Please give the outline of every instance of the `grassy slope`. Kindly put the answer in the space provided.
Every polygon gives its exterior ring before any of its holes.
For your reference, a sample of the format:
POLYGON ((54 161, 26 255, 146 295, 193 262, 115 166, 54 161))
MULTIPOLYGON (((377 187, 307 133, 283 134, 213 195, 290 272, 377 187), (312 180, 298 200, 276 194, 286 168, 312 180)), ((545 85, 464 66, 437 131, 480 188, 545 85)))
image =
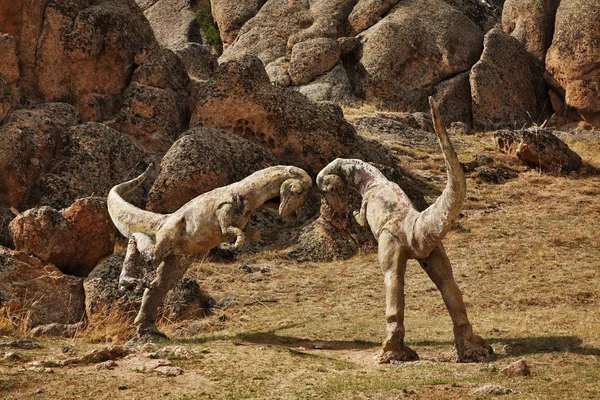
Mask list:
MULTIPOLYGON (((528 170, 502 186, 470 181, 460 230, 452 231, 444 241, 476 332, 489 339, 498 356, 493 362, 484 364, 457 364, 453 362, 451 324, 438 292, 415 261, 410 263, 407 274, 407 341, 428 364, 402 366, 378 365, 372 359, 385 333, 383 281, 374 255, 363 255, 344 262, 299 264, 280 260, 268 254, 240 259, 231 264, 198 263, 190 272, 216 297, 237 296, 232 307, 204 320, 179 325, 164 323, 163 329, 177 337, 173 343, 199 351, 196 359, 173 361, 186 372, 181 376, 166 378, 153 373, 136 372, 123 360, 115 370, 96 371, 93 366, 59 368, 52 374, 27 371, 25 362, 0 362, 0 398, 43 398, 232 399, 390 399, 394 398, 447 399, 478 398, 470 391, 483 384, 496 384, 514 389, 513 399, 600 399, 600 317, 597 309, 600 303, 600 176, 552 177, 528 170), (501 368, 523 357, 531 367, 533 376, 508 378, 498 372, 501 368), (242 264, 270 268, 270 272, 249 274, 239 269, 242 264)), ((100 345, 89 343, 103 337, 96 332, 73 340, 43 340, 44 349, 19 352, 30 360, 65 358, 59 348, 67 344, 80 354, 100 345)), ((461 161, 469 161, 475 153, 485 153, 502 162, 512 163, 492 151, 489 134, 463 139, 473 145, 459 150, 461 161)), ((569 138, 571 144, 586 160, 597 167, 600 163, 600 139, 591 136, 569 138)), ((443 165, 439 153, 428 150, 410 165, 415 169, 443 176, 443 165)))

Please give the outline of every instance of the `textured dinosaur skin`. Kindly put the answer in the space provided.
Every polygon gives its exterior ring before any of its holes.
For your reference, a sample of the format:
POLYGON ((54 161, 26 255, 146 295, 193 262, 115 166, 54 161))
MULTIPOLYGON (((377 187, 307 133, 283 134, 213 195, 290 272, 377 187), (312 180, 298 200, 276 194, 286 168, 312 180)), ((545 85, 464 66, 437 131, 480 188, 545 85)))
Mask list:
POLYGON ((341 213, 348 212, 348 189, 357 191, 362 197, 361 210, 353 214, 360 225, 369 227, 378 242, 378 259, 384 275, 386 294, 387 337, 377 360, 381 363, 419 359, 417 353, 404 344, 404 278, 407 260, 416 259, 440 291, 452 320, 458 361, 464 362, 489 360, 493 351, 481 337, 475 335, 468 319, 461 293, 453 277, 452 268, 441 241, 458 217, 466 191, 466 184, 462 168, 445 131, 441 125, 436 102, 430 97, 430 104, 435 128, 446 163, 448 179, 446 187, 436 202, 422 212, 417 211, 403 190, 396 184, 386 179, 382 173, 371 165, 357 159, 335 159, 318 174, 317 185, 334 211, 341 213))
POLYGON ((139 285, 140 280, 135 278, 140 255, 147 261, 157 266, 157 276, 144 291, 141 307, 135 321, 139 337, 151 335, 162 335, 155 326, 158 308, 167 294, 183 276, 195 254, 207 251, 224 243, 235 235, 235 243, 230 247, 237 249, 244 245, 246 237, 243 231, 253 211, 262 207, 271 199, 280 197, 279 214, 285 218, 291 217, 303 204, 313 181, 304 170, 291 166, 274 166, 256 172, 236 183, 207 192, 191 200, 172 214, 159 214, 140 209, 127 202, 122 196, 142 184, 153 166, 149 166, 143 174, 132 180, 112 187, 107 199, 108 210, 113 222, 122 235, 130 239, 119 283, 120 287, 128 289, 139 285))

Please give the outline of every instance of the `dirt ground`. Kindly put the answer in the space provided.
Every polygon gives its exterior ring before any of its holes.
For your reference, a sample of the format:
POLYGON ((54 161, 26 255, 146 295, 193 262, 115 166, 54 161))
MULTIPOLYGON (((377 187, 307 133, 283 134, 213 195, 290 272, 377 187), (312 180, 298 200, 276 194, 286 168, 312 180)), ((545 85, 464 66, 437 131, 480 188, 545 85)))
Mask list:
MULTIPOLYGON (((454 363, 451 323, 439 293, 415 261, 409 263, 406 279, 406 314, 407 344, 418 352, 422 361, 397 365, 379 365, 372 359, 385 335, 383 279, 375 255, 358 255, 350 260, 327 263, 295 263, 270 253, 240 256, 232 263, 197 262, 188 273, 218 300, 229 299, 232 305, 203 319, 174 324, 164 320, 160 326, 173 340, 141 348, 112 366, 92 364, 60 366, 58 362, 108 345, 123 343, 108 334, 101 341, 82 334, 70 339, 33 339, 43 347, 32 350, 0 348, 0 353, 15 353, 0 360, 0 399, 448 399, 487 399, 496 395, 474 393, 477 388, 490 384, 511 389, 510 399, 600 399, 600 173, 600 132, 571 134, 567 141, 591 167, 585 173, 554 177, 526 168, 494 151, 490 134, 459 138, 470 145, 458 148, 461 161, 468 162, 477 154, 485 154, 521 173, 502 184, 485 183, 474 175, 469 178, 463 216, 444 241, 476 333, 488 339, 497 356, 490 363, 454 363), (506 376, 501 369, 523 358, 532 371, 529 376, 506 376), (170 363, 167 375, 153 367, 170 363)), ((408 168, 443 188, 445 167, 438 149, 416 152, 408 168)))

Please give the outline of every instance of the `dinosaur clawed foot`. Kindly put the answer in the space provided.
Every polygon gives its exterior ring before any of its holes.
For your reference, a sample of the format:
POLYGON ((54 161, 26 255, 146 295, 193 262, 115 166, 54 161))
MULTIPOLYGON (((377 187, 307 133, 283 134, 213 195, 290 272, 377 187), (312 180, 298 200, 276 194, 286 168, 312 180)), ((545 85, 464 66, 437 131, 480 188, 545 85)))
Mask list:
POLYGON ((484 339, 477 335, 472 334, 469 338, 458 339, 457 337, 455 340, 457 356, 457 362, 482 362, 489 361, 493 356, 493 349, 484 339))
POLYGON ((137 336, 131 339, 126 344, 130 346, 146 343, 162 342, 161 341, 169 340, 169 337, 160 331, 158 329, 155 325, 139 325, 137 328, 137 336))
POLYGON ((381 364, 391 363, 397 361, 414 361, 419 360, 419 356, 414 350, 407 346, 403 344, 397 346, 393 346, 396 348, 391 348, 391 346, 385 346, 375 357, 376 361, 381 364))

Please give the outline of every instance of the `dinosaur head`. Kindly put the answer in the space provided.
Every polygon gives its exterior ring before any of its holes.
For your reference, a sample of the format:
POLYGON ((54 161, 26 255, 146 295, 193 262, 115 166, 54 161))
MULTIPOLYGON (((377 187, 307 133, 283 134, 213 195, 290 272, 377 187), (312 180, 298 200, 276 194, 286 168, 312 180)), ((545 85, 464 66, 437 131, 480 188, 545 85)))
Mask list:
POLYGON ((323 194, 327 202, 333 210, 334 212, 342 214, 346 212, 348 208, 347 200, 348 196, 345 192, 345 186, 339 176, 335 174, 331 174, 323 175, 319 174, 318 181, 318 185, 319 189, 323 194))
POLYGON ((291 178, 284 181, 280 188, 280 197, 279 214, 285 219, 287 219, 298 212, 300 208, 305 202, 312 184, 312 180, 305 171, 299 169, 298 177, 291 178))

